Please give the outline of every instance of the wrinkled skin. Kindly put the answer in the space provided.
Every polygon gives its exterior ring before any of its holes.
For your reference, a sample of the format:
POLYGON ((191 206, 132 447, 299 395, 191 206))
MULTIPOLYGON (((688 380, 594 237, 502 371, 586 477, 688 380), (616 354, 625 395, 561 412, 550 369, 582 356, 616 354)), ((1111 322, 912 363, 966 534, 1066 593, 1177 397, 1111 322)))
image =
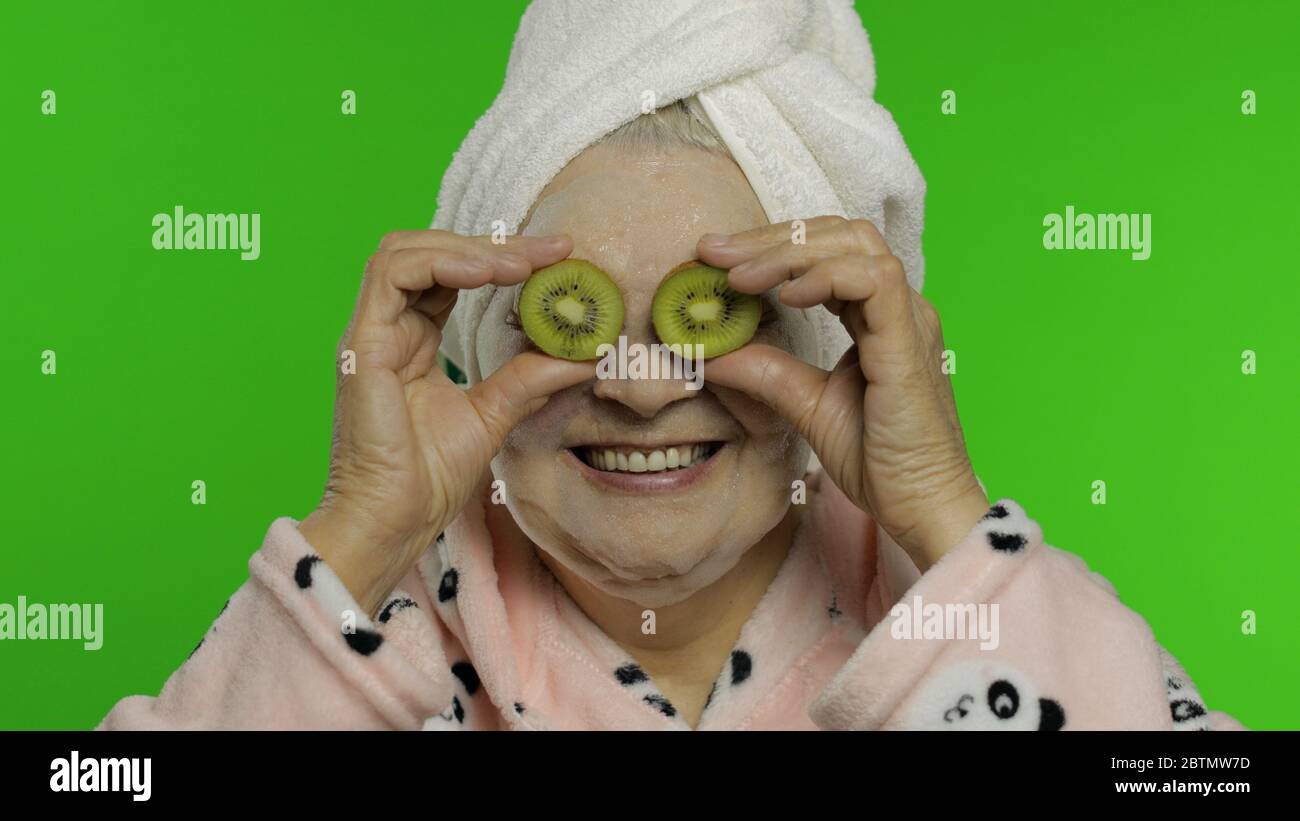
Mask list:
MULTIPOLYGON (((790 423, 771 408, 738 390, 710 383, 710 363, 704 363, 704 390, 688 391, 685 380, 595 380, 556 393, 546 407, 516 427, 493 462, 494 477, 505 481, 507 505, 521 528, 549 556, 606 593, 655 607, 678 602, 716 580, 783 518, 791 502, 791 482, 803 476, 809 451, 790 423), (584 479, 568 448, 611 440, 631 443, 719 440, 727 443, 707 477, 681 491, 651 494, 619 493, 584 479)), ((624 332, 630 343, 655 343, 650 304, 661 280, 677 264, 697 257, 697 242, 703 233, 741 231, 767 224, 762 209, 740 170, 728 159, 690 148, 670 155, 632 154, 597 146, 577 158, 543 191, 523 232, 528 235, 565 234, 574 238, 573 256, 589 260, 608 273, 623 293, 626 311, 624 332)), ((483 374, 489 374, 532 345, 511 323, 518 287, 496 291, 478 330, 476 348, 483 374)), ((808 316, 768 298, 767 316, 755 339, 793 356, 815 360, 817 342, 808 316)))
POLYGON ((702 699, 742 622, 767 586, 790 539, 790 483, 805 471, 809 442, 835 484, 884 528, 924 571, 972 527, 988 506, 969 464, 947 377, 939 369, 943 343, 934 307, 908 286, 901 265, 869 222, 811 216, 805 243, 793 244, 791 225, 768 226, 754 194, 734 162, 694 148, 665 155, 629 154, 596 145, 575 159, 543 192, 521 235, 501 246, 436 230, 390 235, 370 262, 354 318, 340 346, 357 351, 358 374, 341 378, 328 492, 301 530, 371 612, 442 529, 457 515, 488 467, 504 482, 511 515, 588 614, 617 640, 635 643, 629 601, 662 606, 661 622, 679 625, 654 637, 658 681, 669 694, 673 670, 694 664, 681 685, 702 699), (767 309, 755 343, 705 364, 705 391, 688 391, 684 380, 595 380, 593 363, 567 363, 539 355, 508 321, 517 287, 531 271, 569 256, 587 258, 607 271, 624 292, 629 340, 653 343, 649 303, 665 272, 692 257, 726 269, 736 289, 765 295, 767 309), (615 492, 578 472, 569 447, 608 439, 725 441, 710 472, 686 489, 632 496, 615 492), (476 334, 482 378, 464 393, 439 374, 432 358, 457 289, 499 285, 476 334), (856 344, 830 373, 814 368, 816 339, 804 309, 821 303, 838 315, 856 344))

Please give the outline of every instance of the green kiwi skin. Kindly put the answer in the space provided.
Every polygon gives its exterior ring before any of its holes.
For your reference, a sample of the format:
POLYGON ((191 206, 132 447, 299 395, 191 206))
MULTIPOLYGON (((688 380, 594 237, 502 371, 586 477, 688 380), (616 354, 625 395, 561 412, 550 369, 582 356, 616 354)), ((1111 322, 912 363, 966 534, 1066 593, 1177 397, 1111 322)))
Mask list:
POLYGON ((760 296, 737 292, 728 285, 727 271, 695 261, 690 261, 677 266, 665 278, 656 291, 652 304, 652 319, 659 341, 666 345, 681 345, 684 357, 693 358, 696 350, 692 345, 704 345, 701 359, 713 358, 735 350, 748 343, 756 331, 762 314, 760 296), (723 295, 730 304, 730 327, 723 332, 703 330, 695 332, 683 327, 678 307, 684 307, 685 289, 696 290, 700 287, 710 288, 723 295))
POLYGON ((599 358, 598 350, 602 344, 616 344, 622 330, 625 310, 621 292, 611 278, 602 270, 587 260, 571 258, 535 271, 524 284, 520 292, 518 312, 523 330, 536 346, 549 355, 573 361, 584 361, 599 358), (589 332, 566 333, 557 327, 558 318, 547 314, 546 306, 561 284, 577 285, 579 290, 571 292, 596 311, 594 326, 589 332))

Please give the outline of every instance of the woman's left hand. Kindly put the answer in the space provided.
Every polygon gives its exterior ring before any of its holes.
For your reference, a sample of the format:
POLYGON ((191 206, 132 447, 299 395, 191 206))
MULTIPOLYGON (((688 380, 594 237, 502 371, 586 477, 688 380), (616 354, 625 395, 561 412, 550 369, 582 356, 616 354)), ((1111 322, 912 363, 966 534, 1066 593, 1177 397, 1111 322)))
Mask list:
POLYGON ((924 571, 964 536, 988 510, 989 502, 972 469, 963 438, 948 377, 942 371, 943 344, 937 311, 907 283, 903 266, 870 221, 823 217, 805 220, 805 242, 795 245, 793 223, 776 224, 732 235, 706 235, 697 246, 701 261, 730 271, 730 284, 738 291, 758 294, 782 284, 778 297, 788 307, 807 308, 822 304, 838 316, 856 343, 829 373, 770 345, 751 344, 705 364, 705 381, 737 389, 775 408, 809 442, 828 475, 853 502, 870 514, 924 571))

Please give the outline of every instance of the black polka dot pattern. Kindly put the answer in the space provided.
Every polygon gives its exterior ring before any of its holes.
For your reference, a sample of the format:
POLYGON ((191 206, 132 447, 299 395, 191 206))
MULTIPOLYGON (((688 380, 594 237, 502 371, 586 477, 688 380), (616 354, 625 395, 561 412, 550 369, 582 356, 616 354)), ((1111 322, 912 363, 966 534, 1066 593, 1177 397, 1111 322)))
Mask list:
POLYGON ((375 631, 364 629, 358 629, 353 632, 344 633, 343 635, 348 645, 355 651, 364 656, 368 656, 375 652, 383 643, 383 636, 375 631))
POLYGON ((526 712, 525 708, 523 704, 519 702, 515 702, 513 706, 516 713, 522 715, 526 712))
MULTIPOLYGON (((645 671, 637 663, 629 662, 616 669, 614 673, 615 679, 624 687, 630 688, 640 685, 650 684, 651 680, 645 671)), ((642 696, 643 702, 669 718, 677 716, 677 710, 665 696, 656 692, 650 692, 642 696)), ((651 686, 645 689, 653 689, 651 686)))
POLYGON ((1170 705, 1172 718, 1175 723, 1180 723, 1189 721, 1206 715, 1206 710, 1204 706, 1194 700, 1188 699, 1179 699, 1171 702, 1170 705))
POLYGON ((651 694, 644 697, 645 702, 658 710, 664 715, 668 717, 674 717, 676 714, 676 709, 667 698, 659 694, 651 694))
POLYGON ((615 670, 615 678, 624 686, 630 686, 648 681, 648 677, 642 669, 636 664, 627 664, 615 670))
POLYGON ((731 682, 732 686, 739 685, 748 679, 752 673, 753 664, 752 657, 746 652, 742 650, 737 650, 732 652, 731 657, 731 682))
MULTIPOLYGON (((1028 544, 1028 539, 1021 533, 989 529, 985 533, 988 543, 994 550, 1005 553, 1015 553, 1024 549, 1028 544)), ((1016 528, 1017 524, 1013 520, 1013 510, 1004 504, 998 503, 989 508, 980 521, 1005 520, 1003 526, 1009 529, 1016 528)))
POLYGON ((1027 543, 1026 539, 1020 534, 1010 533, 1003 533, 991 531, 987 534, 991 548, 1002 552, 1013 553, 1024 548, 1027 543))
POLYGON ((295 581, 300 589, 306 589, 310 587, 312 583, 312 569, 314 565, 321 560, 319 556, 309 555, 299 560, 295 568, 294 577, 295 581))
POLYGON ((1004 505, 998 504, 991 507, 988 512, 984 515, 983 519, 1001 519, 1009 516, 1009 512, 1004 505))
POLYGON ((383 609, 377 618, 380 623, 388 623, 394 614, 409 607, 414 607, 418 608, 418 604, 413 600, 409 598, 397 598, 389 602, 383 609))
POLYGON ((478 691, 481 685, 480 679, 474 667, 467 661, 460 661, 452 665, 451 671, 460 681, 469 695, 472 696, 478 691))
POLYGON ((459 574, 455 568, 450 568, 443 575, 440 581, 438 592, 438 602, 445 603, 456 597, 458 590, 459 574))

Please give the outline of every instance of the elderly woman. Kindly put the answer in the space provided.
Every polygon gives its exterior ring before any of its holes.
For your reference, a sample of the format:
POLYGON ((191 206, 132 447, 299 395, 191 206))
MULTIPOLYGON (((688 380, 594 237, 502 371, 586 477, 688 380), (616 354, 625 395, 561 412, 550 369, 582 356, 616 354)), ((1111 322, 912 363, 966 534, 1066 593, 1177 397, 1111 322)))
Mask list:
POLYGON ((875 74, 865 32, 848 1, 592 3, 535 2, 520 25, 502 94, 466 140, 443 181, 434 230, 390 233, 370 260, 340 352, 341 367, 329 483, 319 507, 303 520, 278 519, 250 563, 251 576, 158 697, 127 697, 106 716, 102 728, 707 729, 845 728, 1200 729, 1240 725, 1206 709, 1191 683, 1138 617, 1078 558, 1043 544, 1040 528, 1011 498, 991 503, 969 462, 947 375, 937 314, 920 290, 923 183, 889 115, 872 100, 875 74), (650 306, 666 272, 689 260, 728 270, 730 287, 762 298, 762 318, 750 344, 704 363, 702 391, 680 378, 608 378, 593 364, 544 355, 519 328, 519 288, 536 271, 572 256, 607 271, 626 305, 622 332, 633 344, 657 341, 650 306), (463 368, 470 385, 456 385, 439 367, 439 352, 463 368))

